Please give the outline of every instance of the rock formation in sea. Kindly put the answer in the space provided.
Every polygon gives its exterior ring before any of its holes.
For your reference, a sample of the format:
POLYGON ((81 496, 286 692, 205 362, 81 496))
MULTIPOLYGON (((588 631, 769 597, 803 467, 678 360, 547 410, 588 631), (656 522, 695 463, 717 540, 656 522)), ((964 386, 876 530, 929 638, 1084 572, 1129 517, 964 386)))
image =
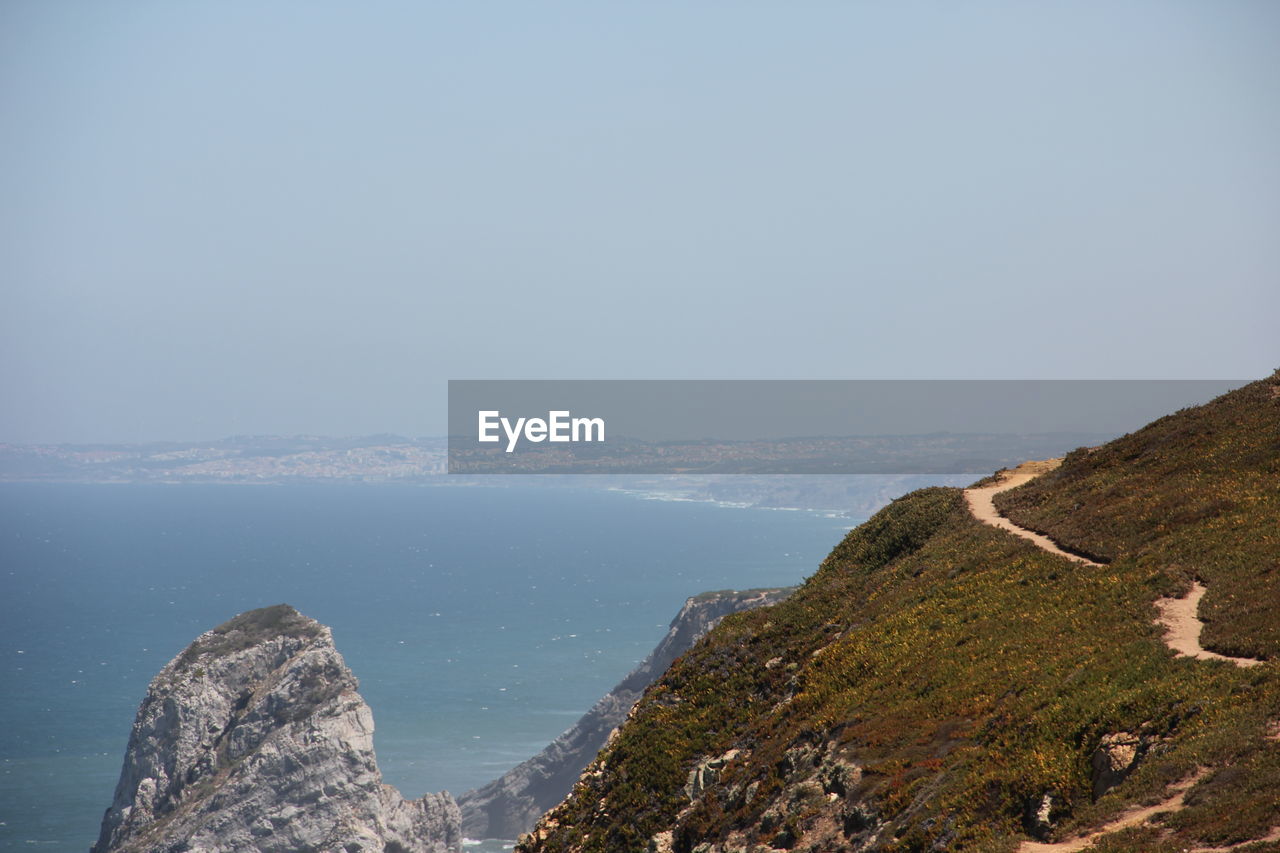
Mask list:
POLYGON ((589 710, 583 717, 542 751, 493 782, 458 797, 464 835, 471 838, 515 838, 530 829, 542 814, 559 803, 570 791, 575 781, 626 717, 647 686, 664 673, 668 666, 728 614, 775 603, 787 597, 793 588, 711 592, 688 599, 660 643, 643 662, 589 710))
POLYGON ((460 815, 448 792, 409 801, 383 782, 373 753, 373 714, 357 691, 357 681, 334 646, 330 630, 285 604, 247 612, 200 636, 155 677, 137 713, 113 803, 106 811, 93 853, 124 851, 259 851, 263 853, 309 850, 392 853, 441 853, 461 849, 460 815))

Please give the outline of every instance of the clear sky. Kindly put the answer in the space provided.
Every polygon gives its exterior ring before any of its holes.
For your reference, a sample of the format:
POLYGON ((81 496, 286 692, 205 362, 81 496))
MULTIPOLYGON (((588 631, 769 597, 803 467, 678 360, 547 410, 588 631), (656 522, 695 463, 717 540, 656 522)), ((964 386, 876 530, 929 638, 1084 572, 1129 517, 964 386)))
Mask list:
POLYGON ((203 439, 238 433, 442 433, 447 378, 1253 378, 1280 366, 1280 2, 666 2, 636 3, 226 2, 5 0, 0 18, 0 441, 203 439))

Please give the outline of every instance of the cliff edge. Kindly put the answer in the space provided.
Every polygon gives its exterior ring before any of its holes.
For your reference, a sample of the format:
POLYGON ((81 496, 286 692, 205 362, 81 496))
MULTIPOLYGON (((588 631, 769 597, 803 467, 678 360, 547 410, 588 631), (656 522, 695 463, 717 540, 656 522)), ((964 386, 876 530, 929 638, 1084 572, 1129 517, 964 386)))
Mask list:
POLYGON ((113 802, 104 815, 100 835, 91 853, 126 851, 278 851, 325 850, 441 853, 460 849, 460 816, 448 792, 408 801, 383 781, 374 757, 372 712, 357 691, 357 681, 334 646, 329 629, 284 604, 247 612, 200 636, 155 676, 137 714, 113 802))
POLYGON ((575 781, 625 719, 646 688, 664 673, 671 663, 729 614, 773 604, 786 598, 794 588, 711 592, 690 598, 670 624, 667 634, 649 656, 570 728, 538 754, 482 788, 466 792, 458 798, 464 835, 473 838, 514 838, 532 828, 539 817, 560 802, 569 793, 575 781))

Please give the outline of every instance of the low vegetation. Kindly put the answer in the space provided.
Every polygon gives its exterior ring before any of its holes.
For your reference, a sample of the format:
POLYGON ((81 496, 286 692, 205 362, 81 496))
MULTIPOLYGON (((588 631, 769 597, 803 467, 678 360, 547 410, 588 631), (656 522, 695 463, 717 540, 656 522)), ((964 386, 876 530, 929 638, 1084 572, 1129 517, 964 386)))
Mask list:
POLYGON ((320 624, 300 614, 292 607, 285 603, 245 612, 207 632, 190 645, 179 657, 176 670, 183 671, 203 656, 222 656, 246 649, 277 636, 296 636, 300 638, 313 638, 319 636, 324 629, 320 624))

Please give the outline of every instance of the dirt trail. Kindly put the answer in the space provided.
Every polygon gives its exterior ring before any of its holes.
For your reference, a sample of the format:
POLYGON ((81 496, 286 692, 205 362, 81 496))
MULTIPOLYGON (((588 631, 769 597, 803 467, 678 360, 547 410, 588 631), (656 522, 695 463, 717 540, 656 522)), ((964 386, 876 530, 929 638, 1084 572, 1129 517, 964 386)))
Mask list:
POLYGON ((1104 835, 1126 828, 1136 826, 1145 822, 1160 812, 1175 811, 1184 807, 1184 801, 1187 791, 1208 774, 1208 769, 1201 769, 1194 774, 1171 786, 1172 794, 1155 805, 1130 808, 1098 829, 1079 837, 1059 842, 1048 843, 1025 841, 1021 843, 1018 853, 1061 853, 1084 850, 1104 835))
POLYGON ((1280 826, 1275 826, 1266 836, 1223 846, 1208 846, 1191 848, 1187 853, 1230 853, 1250 845, 1262 843, 1274 843, 1280 840, 1280 826))
POLYGON ((1262 660, 1227 656, 1204 649, 1200 644, 1200 634, 1204 625, 1197 615, 1199 603, 1207 588, 1198 582, 1194 582, 1189 595, 1179 599, 1169 598, 1158 599, 1155 603, 1161 614, 1158 621, 1166 630, 1164 642, 1178 654, 1200 659, 1228 661, 1238 666, 1249 667, 1260 664, 1262 660))
MULTIPOLYGON (((1023 841, 1018 848, 1018 853, 1069 853, 1086 849, 1106 835, 1127 828, 1137 826, 1148 821, 1159 813, 1179 810, 1185 807, 1185 796, 1190 789, 1210 772, 1208 768, 1201 768, 1196 772, 1170 787, 1170 795, 1154 805, 1130 808, 1098 829, 1081 836, 1053 843, 1023 841)), ((1224 846, 1200 846, 1187 849, 1187 853, 1230 853, 1248 845, 1280 841, 1280 826, 1276 826, 1265 836, 1224 846)))
POLYGON ((1005 470, 998 473, 998 481, 990 485, 965 490, 965 495, 972 513, 978 520, 1029 540, 1048 552, 1091 566, 1101 566, 1101 564, 1064 551, 1047 537, 1019 526, 1000 514, 992 501, 995 495, 1019 486, 1040 475, 1056 468, 1062 462, 1061 458, 1024 462, 1012 471, 1005 470))

